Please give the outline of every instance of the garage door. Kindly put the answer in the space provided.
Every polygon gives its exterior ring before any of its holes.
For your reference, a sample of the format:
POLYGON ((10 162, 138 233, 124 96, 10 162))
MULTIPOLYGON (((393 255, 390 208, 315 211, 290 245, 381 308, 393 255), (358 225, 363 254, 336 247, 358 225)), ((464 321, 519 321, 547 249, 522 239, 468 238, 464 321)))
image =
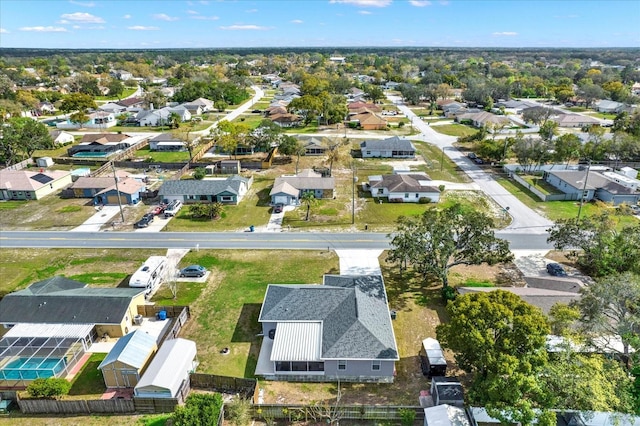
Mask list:
POLYGON ((288 204, 288 197, 286 196, 275 196, 275 204, 288 204))
MULTIPOLYGON (((112 205, 117 204, 118 204, 118 196, 116 195, 109 195, 107 199, 107 203, 112 205)), ((120 195, 121 204, 127 204, 127 200, 125 197, 121 196, 120 195)))

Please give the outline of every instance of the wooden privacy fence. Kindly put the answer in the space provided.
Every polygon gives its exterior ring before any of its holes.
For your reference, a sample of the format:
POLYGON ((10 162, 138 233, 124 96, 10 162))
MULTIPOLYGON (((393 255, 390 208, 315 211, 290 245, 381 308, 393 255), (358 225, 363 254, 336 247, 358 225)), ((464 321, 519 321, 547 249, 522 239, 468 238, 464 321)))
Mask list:
POLYGON ((144 398, 134 397, 132 401, 134 402, 135 412, 144 414, 165 413, 173 412, 175 408, 179 403, 178 398, 144 398))
POLYGON ((253 402, 254 395, 257 390, 257 380, 207 374, 194 373, 190 374, 191 389, 212 390, 223 393, 239 394, 244 398, 251 400, 253 402))
POLYGON ((17 402, 21 412, 25 414, 80 414, 103 413, 132 413, 136 411, 134 400, 117 399, 101 400, 60 400, 38 399, 22 399, 18 398, 17 402))
POLYGON ((168 318, 175 318, 180 317, 185 309, 187 317, 190 316, 189 306, 172 305, 168 306, 148 305, 137 305, 137 313, 145 317, 155 317, 161 311, 165 311, 168 318))
POLYGON ((331 416, 338 419, 345 420, 402 420, 401 413, 405 410, 415 411, 416 415, 415 420, 424 420, 424 408, 417 406, 380 406, 358 405, 342 405, 337 407, 329 404, 320 404, 316 406, 304 405, 288 405, 263 404, 252 406, 252 417, 258 419, 285 419, 289 421, 313 421, 320 422, 327 419, 331 416))

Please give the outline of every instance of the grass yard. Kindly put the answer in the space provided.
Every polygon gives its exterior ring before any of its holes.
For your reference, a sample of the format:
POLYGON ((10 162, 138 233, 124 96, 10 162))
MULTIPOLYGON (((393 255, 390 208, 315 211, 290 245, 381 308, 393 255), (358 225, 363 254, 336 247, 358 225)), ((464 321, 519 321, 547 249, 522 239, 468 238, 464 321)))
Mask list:
POLYGON ((197 263, 208 266, 212 272, 208 283, 197 300, 191 304, 192 320, 184 327, 181 337, 195 340, 198 344, 199 372, 240 377, 253 377, 260 348, 260 340, 256 335, 262 330, 257 320, 267 285, 271 283, 284 284, 300 284, 320 283, 324 273, 339 273, 337 258, 334 253, 311 251, 278 251, 279 262, 274 262, 273 253, 267 250, 243 251, 226 250, 222 251, 211 251, 190 252, 183 261, 187 263, 197 263), (226 347, 230 348, 230 354, 224 355, 220 354, 220 350, 226 347))
POLYGON ((33 158, 36 159, 42 157, 49 157, 53 158, 60 157, 67 157, 68 149, 76 143, 70 143, 62 146, 58 146, 52 149, 48 149, 38 150, 34 151, 33 158))
POLYGON ((266 225, 269 220, 271 211, 269 205, 270 198, 269 193, 274 179, 261 176, 255 176, 253 184, 241 202, 237 205, 232 205, 224 206, 222 216, 218 220, 200 219, 195 219, 191 218, 188 206, 184 206, 177 215, 166 226, 163 230, 172 232, 193 231, 208 231, 241 230, 246 229, 252 224, 256 226, 266 225))
POLYGON ((134 155, 138 158, 150 158, 154 162, 187 162, 189 159, 189 152, 187 151, 166 152, 150 151, 149 146, 143 148, 136 151, 134 155))
POLYGON ((39 200, 20 201, 12 200, 0 203, 0 229, 7 231, 12 230, 69 230, 81 224, 96 212, 90 199, 62 199, 54 193, 39 200))
MULTIPOLYGON (((541 201, 529 190, 513 180, 502 177, 494 176, 499 183, 526 205, 551 220, 556 221, 560 219, 566 219, 577 218, 579 208, 579 202, 575 201, 553 201, 545 202, 541 201)), ((590 202, 583 204, 581 215, 586 216, 597 215, 607 211, 614 214, 616 210, 612 207, 600 202, 590 202)), ((617 228, 620 229, 638 224, 638 219, 630 215, 615 215, 614 218, 617 222, 617 228)))
POLYGON ((442 125, 432 126, 432 128, 439 133, 451 136, 462 137, 468 136, 477 133, 478 129, 465 125, 461 124, 446 124, 442 125))
POLYGON ((436 146, 425 142, 417 141, 413 141, 418 151, 425 161, 424 171, 434 180, 442 180, 461 183, 471 182, 471 179, 447 156, 436 146))
POLYGON ((118 101, 126 98, 132 95, 136 92, 137 88, 127 88, 125 87, 124 91, 118 96, 96 96, 95 99, 97 101, 118 101))
POLYGON ((518 175, 533 187, 539 191, 546 195, 559 194, 563 194, 558 189, 546 182, 543 178, 539 176, 527 175, 518 175))
POLYGON ((64 399, 100 399, 101 395, 106 391, 102 372, 97 368, 107 355, 106 353, 93 353, 82 368, 82 369, 73 380, 69 395, 69 396, 64 399))
POLYGON ((21 414, 18 410, 14 410, 6 417, 0 417, 0 426, 101 426, 107 425, 130 426, 160 426, 166 423, 148 423, 159 415, 133 415, 123 416, 104 414, 97 415, 75 416, 67 414, 60 416, 52 416, 27 414, 21 414))
POLYGON ((0 274, 3 278, 0 282, 0 296, 16 290, 22 289, 35 282, 59 275, 95 286, 116 287, 131 274, 151 255, 165 255, 165 250, 115 249, 94 249, 84 250, 62 249, 0 249, 0 274))

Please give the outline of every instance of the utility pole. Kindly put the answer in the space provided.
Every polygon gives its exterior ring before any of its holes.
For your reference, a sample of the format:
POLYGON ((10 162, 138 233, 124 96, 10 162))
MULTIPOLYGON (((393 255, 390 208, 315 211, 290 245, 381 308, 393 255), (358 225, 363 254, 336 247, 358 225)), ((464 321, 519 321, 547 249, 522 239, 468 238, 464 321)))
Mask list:
POLYGON ((582 208, 583 206, 588 179, 590 169, 591 161, 592 160, 588 160, 586 175, 585 176, 583 185, 582 192, 580 195, 580 201, 579 208, 576 221, 579 222, 582 208))
POLYGON ((118 202, 122 223, 124 224, 125 221, 122 206, 120 193, 118 185, 118 178, 116 175, 116 171, 115 166, 113 161, 111 161, 111 165, 115 182, 115 186, 117 194, 118 202))
POLYGON ((440 166, 440 170, 442 173, 443 169, 444 157, 445 153, 444 149, 446 148, 442 147, 442 152, 440 166))
POLYGON ((355 224, 355 187, 357 180, 355 163, 352 163, 352 175, 353 173, 352 180, 352 225, 355 224))

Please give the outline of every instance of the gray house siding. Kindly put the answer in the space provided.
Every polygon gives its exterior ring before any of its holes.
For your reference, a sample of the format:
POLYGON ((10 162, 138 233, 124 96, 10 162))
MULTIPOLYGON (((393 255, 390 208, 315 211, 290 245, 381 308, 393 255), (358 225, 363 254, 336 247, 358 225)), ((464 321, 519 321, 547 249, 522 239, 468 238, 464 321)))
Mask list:
MULTIPOLYGON (((582 189, 576 188, 568 184, 557 176, 551 174, 545 173, 545 181, 556 188, 568 195, 572 195, 571 199, 575 200, 579 200, 582 189)), ((594 198, 595 194, 595 190, 587 188, 586 193, 585 201, 590 201, 594 198)))
POLYGON ((372 370, 373 360, 346 360, 346 369, 342 370, 338 370, 338 360, 327 360, 325 363, 325 376, 345 378, 378 377, 376 378, 386 377, 390 377, 392 382, 395 366, 395 362, 393 361, 377 360, 380 366, 380 370, 372 370))
POLYGON ((616 206, 624 203, 634 205, 632 204, 637 204, 640 199, 640 194, 613 194, 603 189, 598 189, 596 192, 596 197, 600 200, 605 202, 609 202, 616 206))

